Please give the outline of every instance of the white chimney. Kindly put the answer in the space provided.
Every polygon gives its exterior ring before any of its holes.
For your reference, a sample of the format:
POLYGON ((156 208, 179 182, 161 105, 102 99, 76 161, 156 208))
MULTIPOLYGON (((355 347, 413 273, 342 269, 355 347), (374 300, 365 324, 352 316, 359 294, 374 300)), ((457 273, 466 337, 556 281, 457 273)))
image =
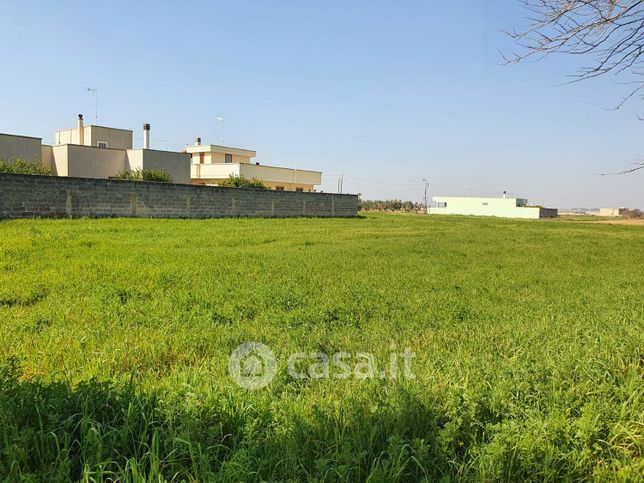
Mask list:
POLYGON ((78 137, 79 141, 78 142, 80 145, 84 145, 84 125, 83 116, 82 114, 78 114, 78 123, 77 121, 78 137))
POLYGON ((150 124, 146 123, 143 126, 144 133, 143 140, 143 149, 150 149, 150 124))
POLYGON ((201 144, 201 138, 199 137, 197 137, 195 141, 195 146, 200 146, 201 144))
POLYGON ((503 198, 507 198, 507 192, 505 191, 503 191, 503 198))

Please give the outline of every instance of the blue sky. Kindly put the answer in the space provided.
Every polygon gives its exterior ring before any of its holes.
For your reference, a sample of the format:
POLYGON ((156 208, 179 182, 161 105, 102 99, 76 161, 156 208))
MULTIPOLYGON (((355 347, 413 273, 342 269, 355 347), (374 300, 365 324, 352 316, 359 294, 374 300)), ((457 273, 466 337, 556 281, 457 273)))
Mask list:
POLYGON ((140 145, 142 123, 151 122, 153 143, 160 148, 180 149, 199 135, 206 142, 218 143, 222 138, 217 116, 225 116, 226 144, 257 149, 259 162, 323 171, 323 190, 334 191, 340 174, 345 174, 344 189, 371 198, 422 199, 422 178, 430 179, 430 194, 500 194, 503 190, 554 207, 601 206, 644 206, 644 172, 626 176, 597 176, 601 172, 617 171, 644 157, 640 101, 635 100, 618 112, 603 110, 617 103, 625 89, 612 78, 559 87, 582 59, 557 56, 535 63, 503 67, 499 51, 510 52, 516 48, 499 30, 525 26, 525 13, 515 0, 456 2, 416 1, 382 1, 86 2, 31 2, 3 0, 0 23, 4 41, 0 53, 0 93, 0 132, 39 136, 51 143, 54 129, 73 126, 78 112, 93 120, 95 102, 86 87, 99 88, 99 124, 133 129, 140 145))

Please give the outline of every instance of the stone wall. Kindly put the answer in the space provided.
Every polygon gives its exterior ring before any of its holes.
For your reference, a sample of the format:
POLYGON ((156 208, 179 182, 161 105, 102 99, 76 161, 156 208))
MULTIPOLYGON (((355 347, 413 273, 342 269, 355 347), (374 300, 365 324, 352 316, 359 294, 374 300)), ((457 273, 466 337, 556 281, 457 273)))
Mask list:
POLYGON ((558 209, 540 207, 539 210, 539 218, 553 218, 558 216, 558 209))
POLYGON ((358 215, 358 195, 255 190, 231 188, 100 179, 0 174, 0 219, 43 217, 144 217, 177 218, 248 217, 350 217, 358 215))

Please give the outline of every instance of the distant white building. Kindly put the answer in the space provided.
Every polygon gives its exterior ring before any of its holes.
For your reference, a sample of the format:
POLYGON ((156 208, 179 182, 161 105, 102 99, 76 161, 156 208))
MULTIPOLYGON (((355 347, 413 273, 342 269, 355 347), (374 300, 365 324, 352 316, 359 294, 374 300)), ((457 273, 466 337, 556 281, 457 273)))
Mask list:
POLYGON ((433 197, 436 206, 429 208, 429 214, 458 215, 493 216, 507 218, 512 218, 535 219, 556 217, 558 212, 557 209, 545 208, 537 206, 528 206, 528 199, 504 197, 472 197, 438 196, 433 197))
POLYGON ((602 216, 613 217, 622 216, 630 210, 627 208, 622 207, 618 208, 601 208, 596 212, 592 213, 598 216, 602 216))

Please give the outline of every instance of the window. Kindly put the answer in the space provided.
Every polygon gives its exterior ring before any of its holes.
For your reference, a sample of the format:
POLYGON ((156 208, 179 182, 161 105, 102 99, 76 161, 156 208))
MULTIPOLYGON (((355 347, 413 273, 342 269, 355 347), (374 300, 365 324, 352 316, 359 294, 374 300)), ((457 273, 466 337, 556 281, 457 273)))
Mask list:
POLYGON ((295 191, 298 192, 303 192, 303 188, 301 187, 296 187, 295 191))
POLYGON ((490 204, 487 202, 483 202, 482 204, 483 206, 487 206, 490 204))
POLYGON ((106 148, 108 147, 108 143, 105 141, 98 141, 97 143, 97 147, 102 148, 106 148))
POLYGON ((232 154, 225 153, 225 163, 231 163, 233 162, 232 158, 232 154))
POLYGON ((438 202, 437 205, 438 208, 446 208, 447 206, 447 202, 438 202))
POLYGON ((199 153, 199 164, 204 164, 205 160, 205 154, 203 153, 199 153))
POLYGON ((284 186, 277 186, 276 185, 275 190, 280 191, 284 191, 284 186))

